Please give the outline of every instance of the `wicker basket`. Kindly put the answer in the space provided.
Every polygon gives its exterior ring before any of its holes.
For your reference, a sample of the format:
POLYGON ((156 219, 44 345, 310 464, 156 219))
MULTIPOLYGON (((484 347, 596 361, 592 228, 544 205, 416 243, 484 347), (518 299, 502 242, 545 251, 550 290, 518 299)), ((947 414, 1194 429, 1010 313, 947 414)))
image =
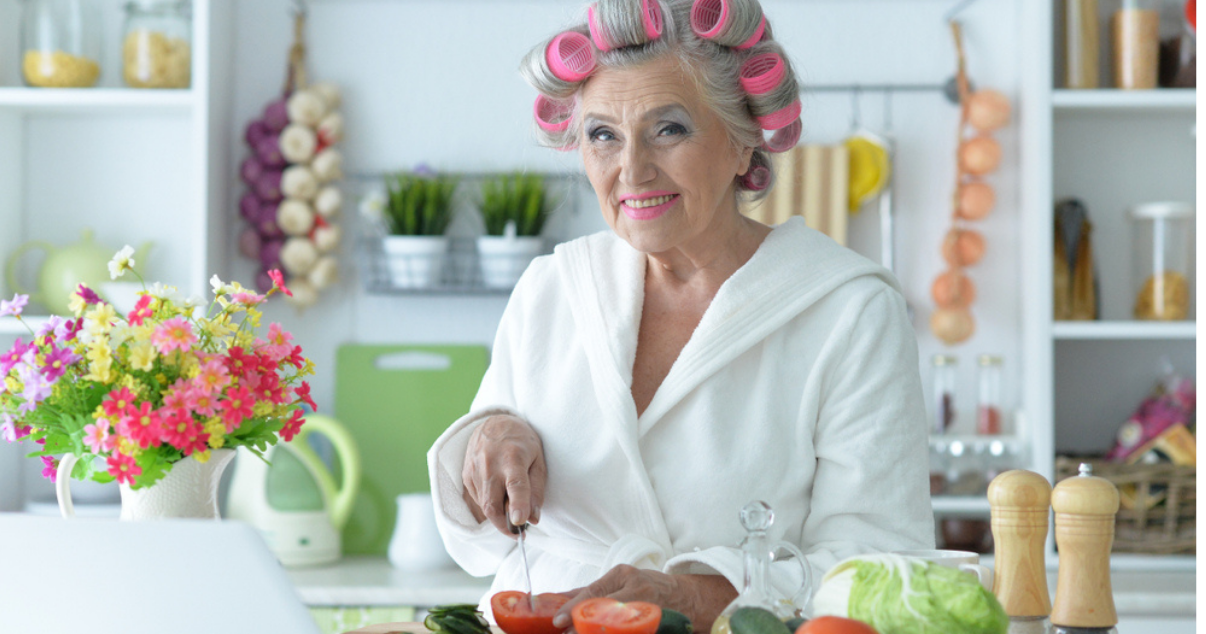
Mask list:
POLYGON ((1194 554, 1196 550, 1196 467, 1167 464, 1143 464, 1127 465, 1107 462, 1099 458, 1060 457, 1056 458, 1056 482, 1077 475, 1080 463, 1089 463, 1093 469, 1093 475, 1102 477, 1114 483, 1123 495, 1134 500, 1130 508, 1121 507, 1117 516, 1113 552, 1153 554, 1194 554))

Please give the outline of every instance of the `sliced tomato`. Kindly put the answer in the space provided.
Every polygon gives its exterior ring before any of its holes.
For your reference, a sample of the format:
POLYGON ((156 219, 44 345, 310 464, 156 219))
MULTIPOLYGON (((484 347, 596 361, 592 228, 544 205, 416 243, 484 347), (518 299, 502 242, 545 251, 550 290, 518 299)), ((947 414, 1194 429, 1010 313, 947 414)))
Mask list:
POLYGON ((548 593, 536 595, 530 599, 528 593, 516 591, 506 591, 495 594, 491 599, 491 606, 495 620, 500 628, 508 634, 560 634, 564 629, 553 626, 553 618, 558 611, 569 599, 559 594, 548 593))
POLYGON ((572 614, 573 624, 577 634, 653 634, 657 631, 661 618, 661 608, 655 604, 637 601, 624 603, 608 598, 594 598, 583 601, 574 607, 572 614))
POLYGON ((875 629, 863 622, 852 619, 834 616, 823 616, 806 622, 797 629, 795 634, 877 634, 875 629))

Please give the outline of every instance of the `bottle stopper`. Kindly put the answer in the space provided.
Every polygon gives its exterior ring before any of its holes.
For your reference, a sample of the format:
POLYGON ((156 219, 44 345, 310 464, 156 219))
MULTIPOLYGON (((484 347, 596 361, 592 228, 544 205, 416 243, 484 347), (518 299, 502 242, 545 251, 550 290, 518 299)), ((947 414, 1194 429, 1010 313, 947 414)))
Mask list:
POLYGON ((1039 474, 1024 470, 1012 470, 999 474, 988 486, 988 498, 991 509, 991 526, 994 539, 994 592, 1009 617, 1044 617, 1050 614, 1051 606, 1046 574, 1045 549, 1049 523, 1049 510, 1052 490, 1049 482, 1039 474))

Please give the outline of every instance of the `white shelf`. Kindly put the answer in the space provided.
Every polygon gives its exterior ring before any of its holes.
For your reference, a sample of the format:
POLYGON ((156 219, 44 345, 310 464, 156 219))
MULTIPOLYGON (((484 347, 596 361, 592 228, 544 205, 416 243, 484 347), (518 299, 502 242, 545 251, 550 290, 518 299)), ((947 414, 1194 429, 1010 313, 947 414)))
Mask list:
POLYGON ((0 318, 0 335, 29 335, 29 329, 37 330, 42 325, 46 322, 47 318, 43 316, 23 316, 21 322, 12 317, 6 317, 0 318))
POLYGON ((1058 89, 1052 92, 1052 103, 1056 113, 1077 111, 1086 112, 1119 112, 1182 111, 1192 114, 1196 106, 1196 89, 1159 89, 1130 91, 1113 89, 1084 90, 1058 89))
POLYGON ((936 495, 932 497, 933 513, 940 514, 990 514, 990 505, 986 496, 952 496, 936 495))
POLYGON ((189 113, 197 100, 194 91, 189 89, 143 89, 97 88, 59 89, 50 88, 0 87, 0 110, 14 110, 30 113, 65 113, 101 111, 110 113, 133 112, 140 113, 150 111, 189 113))
POLYGON ((1163 322, 1129 321, 1107 321, 1065 322, 1055 321, 1052 326, 1052 335, 1057 340, 1195 340, 1196 336, 1196 321, 1163 322))

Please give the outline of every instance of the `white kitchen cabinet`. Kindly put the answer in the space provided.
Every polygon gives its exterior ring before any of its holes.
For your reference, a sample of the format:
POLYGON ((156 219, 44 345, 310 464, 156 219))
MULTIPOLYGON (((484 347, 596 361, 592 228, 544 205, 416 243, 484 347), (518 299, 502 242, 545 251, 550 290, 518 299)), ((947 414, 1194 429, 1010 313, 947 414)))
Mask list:
MULTIPOLYGON (((52 89, 23 87, 20 72, 20 3, 16 0, 0 0, 0 147, 0 259, 6 260, 21 243, 39 239, 61 246, 79 241, 81 228, 94 228, 97 242, 115 251, 125 244, 154 243, 144 267, 149 279, 174 284, 186 293, 204 293, 212 267, 220 260, 229 173, 233 34, 233 0, 192 0, 192 86, 187 89, 133 89, 122 86, 120 63, 123 3, 117 0, 98 0, 102 24, 101 78, 94 89, 52 89)), ((25 286, 33 286, 41 256, 27 255, 19 268, 25 286)), ((11 318, 0 320, 0 341, 26 331, 24 327, 11 318)), ((11 296, 16 290, 0 279, 0 295, 11 296)))

